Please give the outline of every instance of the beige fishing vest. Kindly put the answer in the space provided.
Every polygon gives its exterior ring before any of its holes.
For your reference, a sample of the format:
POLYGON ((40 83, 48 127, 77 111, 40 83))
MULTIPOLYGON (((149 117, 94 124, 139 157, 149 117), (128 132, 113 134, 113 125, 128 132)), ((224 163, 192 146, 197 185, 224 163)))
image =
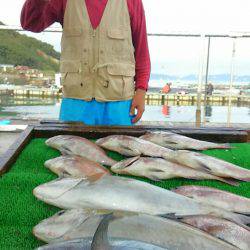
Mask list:
POLYGON ((93 29, 88 15, 85 0, 68 0, 64 18, 64 24, 61 45, 62 49, 60 70, 62 74, 63 93, 64 97, 71 98, 81 99, 89 101, 94 98, 99 101, 110 101, 127 100, 132 98, 134 94, 134 82, 135 70, 134 47, 133 47, 129 13, 128 11, 127 0, 108 0, 108 2, 100 24, 96 30, 93 29))

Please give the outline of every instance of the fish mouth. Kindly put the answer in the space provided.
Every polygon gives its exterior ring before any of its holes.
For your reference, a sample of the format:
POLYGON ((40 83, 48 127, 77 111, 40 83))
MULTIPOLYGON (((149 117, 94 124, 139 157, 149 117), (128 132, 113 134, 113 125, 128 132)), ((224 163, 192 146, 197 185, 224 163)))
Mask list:
POLYGON ((119 162, 111 167, 111 170, 115 172, 123 170, 129 167, 141 157, 139 156, 138 156, 124 160, 120 162, 119 162))
POLYGON ((100 146, 104 145, 104 143, 108 140, 105 138, 101 138, 97 140, 96 139, 95 143, 100 146))
POLYGON ((70 178, 59 178, 57 179, 52 181, 41 185, 37 187, 33 190, 33 195, 40 200, 47 201, 51 201, 58 198, 64 194, 72 189, 86 179, 82 178, 74 178, 76 179, 70 178))
POLYGON ((49 167, 51 167, 54 160, 55 159, 51 159, 46 161, 45 160, 44 166, 49 169, 51 168, 49 167))
POLYGON ((93 211, 90 211, 82 209, 73 209, 69 210, 62 210, 57 213, 51 217, 45 219, 35 226, 32 231, 33 235, 34 235, 39 239, 46 242, 55 242, 62 239, 61 238, 67 233, 72 231, 89 219, 91 217, 95 216, 95 212, 94 214, 93 211))
POLYGON ((46 140, 45 143, 47 146, 50 146, 53 140, 51 139, 53 138, 50 138, 46 140))

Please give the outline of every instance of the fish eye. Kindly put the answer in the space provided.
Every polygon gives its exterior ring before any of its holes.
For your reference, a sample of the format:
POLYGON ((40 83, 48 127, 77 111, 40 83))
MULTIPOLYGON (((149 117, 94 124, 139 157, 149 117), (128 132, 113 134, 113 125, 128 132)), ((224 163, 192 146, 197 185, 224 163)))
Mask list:
POLYGON ((63 215, 66 211, 64 210, 60 211, 56 214, 59 216, 63 215))

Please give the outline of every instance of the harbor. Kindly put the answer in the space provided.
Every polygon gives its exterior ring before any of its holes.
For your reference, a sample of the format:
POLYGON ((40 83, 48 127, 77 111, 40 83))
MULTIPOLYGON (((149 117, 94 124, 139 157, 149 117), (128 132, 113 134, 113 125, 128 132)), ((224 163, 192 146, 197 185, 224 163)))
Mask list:
MULTIPOLYGON (((197 94, 179 94, 177 93, 173 94, 169 93, 170 94, 164 94, 147 91, 145 99, 146 99, 146 104, 150 105, 154 104, 155 105, 163 105, 167 102, 170 101, 178 103, 179 102, 187 102, 193 104, 197 103, 197 98, 198 100, 197 94)), ((7 96, 29 97, 52 98, 62 98, 62 91, 58 90, 38 89, 23 89, 17 88, 19 89, 0 89, 0 96, 7 96)), ((202 102, 205 102, 205 98, 207 103, 219 103, 224 104, 228 103, 230 99, 232 103, 240 104, 244 104, 246 105, 250 104, 250 96, 238 95, 222 95, 214 94, 210 96, 205 97, 204 93, 201 97, 202 102)))

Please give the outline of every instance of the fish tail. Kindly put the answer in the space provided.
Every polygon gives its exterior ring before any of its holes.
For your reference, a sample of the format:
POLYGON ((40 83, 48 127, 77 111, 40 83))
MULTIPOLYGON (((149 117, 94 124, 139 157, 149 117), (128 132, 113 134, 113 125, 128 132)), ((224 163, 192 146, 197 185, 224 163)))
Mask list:
POLYGON ((235 222, 240 225, 242 224, 243 225, 250 225, 250 217, 245 215, 233 213, 232 212, 230 216, 226 216, 226 219, 228 219, 235 222))
POLYGON ((224 149, 228 149, 235 148, 233 147, 228 143, 224 143, 226 144, 221 144, 218 148, 224 149))
POLYGON ((229 179, 222 178, 220 177, 216 177, 215 179, 222 182, 226 183, 233 186, 239 186, 239 182, 235 181, 237 180, 229 179))
POLYGON ((239 177, 236 178, 238 179, 245 182, 250 182, 250 177, 245 177, 247 178, 241 177, 237 178, 239 177))

